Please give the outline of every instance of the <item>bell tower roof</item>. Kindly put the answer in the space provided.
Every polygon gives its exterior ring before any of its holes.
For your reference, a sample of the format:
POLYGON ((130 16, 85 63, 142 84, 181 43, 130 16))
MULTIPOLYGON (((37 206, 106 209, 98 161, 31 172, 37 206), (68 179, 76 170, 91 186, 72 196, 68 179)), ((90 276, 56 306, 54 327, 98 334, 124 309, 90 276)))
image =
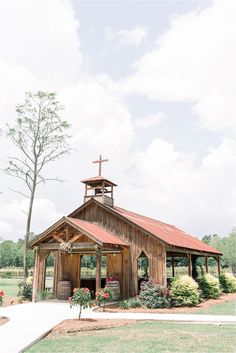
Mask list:
POLYGON ((102 176, 96 176, 94 177, 82 180, 80 181, 83 183, 89 185, 94 186, 102 181, 106 182, 105 183, 105 186, 116 186, 118 185, 114 183, 106 178, 102 176))
POLYGON ((87 202, 89 199, 94 198, 98 201, 102 203, 111 207, 113 207, 114 203, 113 194, 113 187, 117 185, 108 179, 104 177, 101 175, 102 163, 108 161, 108 159, 102 159, 102 156, 100 155, 98 160, 92 162, 94 163, 98 163, 99 165, 99 175, 94 177, 82 180, 80 181, 85 184, 85 189, 84 202, 87 202))

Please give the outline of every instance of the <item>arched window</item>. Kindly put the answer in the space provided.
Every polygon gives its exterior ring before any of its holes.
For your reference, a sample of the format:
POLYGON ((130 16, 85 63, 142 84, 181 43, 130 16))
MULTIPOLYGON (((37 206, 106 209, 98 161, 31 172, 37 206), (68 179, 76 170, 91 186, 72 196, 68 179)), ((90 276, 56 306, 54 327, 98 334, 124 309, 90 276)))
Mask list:
POLYGON ((149 278, 149 260, 144 251, 142 251, 137 260, 138 279, 138 290, 140 290, 140 286, 143 281, 147 281, 149 278))

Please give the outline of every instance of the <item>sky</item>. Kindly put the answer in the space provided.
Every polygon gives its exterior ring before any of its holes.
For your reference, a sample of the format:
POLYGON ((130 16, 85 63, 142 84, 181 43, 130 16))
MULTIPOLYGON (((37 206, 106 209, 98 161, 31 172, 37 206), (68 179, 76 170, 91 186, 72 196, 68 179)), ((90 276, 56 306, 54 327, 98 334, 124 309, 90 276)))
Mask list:
MULTIPOLYGON (((45 176, 62 178, 64 183, 52 182, 38 187, 33 211, 32 230, 37 235, 63 216, 68 214, 83 203, 84 188, 80 180, 97 175, 97 166, 92 163, 101 154, 110 161, 103 166, 103 175, 118 184, 114 196, 116 205, 172 224, 199 238, 207 234, 227 235, 236 224, 236 69, 236 23, 235 19, 236 5, 235 0, 189 1, 137 1, 9 0, 0 3, 0 128, 5 131, 7 122, 11 127, 16 119, 15 106, 24 100, 25 92, 42 90, 56 92, 59 100, 65 107, 61 117, 71 123, 71 139, 72 153, 45 168, 45 176)), ((28 200, 9 189, 18 189, 24 191, 24 185, 2 172, 10 155, 19 156, 18 152, 3 133, 0 140, 0 237, 15 240, 24 237, 28 200)))

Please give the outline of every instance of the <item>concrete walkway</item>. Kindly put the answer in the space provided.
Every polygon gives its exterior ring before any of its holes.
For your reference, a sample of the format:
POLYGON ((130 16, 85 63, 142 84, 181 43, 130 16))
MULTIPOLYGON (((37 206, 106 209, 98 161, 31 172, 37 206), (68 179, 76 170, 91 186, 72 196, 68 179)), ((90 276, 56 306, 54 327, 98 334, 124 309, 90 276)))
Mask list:
MULTIPOLYGON (((6 316, 11 320, 0 327, 0 332, 1 352, 8 353, 16 353, 21 352, 27 347, 41 338, 55 326, 63 320, 78 317, 78 308, 74 307, 71 310, 68 303, 56 301, 57 302, 49 302, 31 303, 11 306, 0 308, 0 316, 6 316)), ((82 317, 86 318, 103 319, 123 319, 146 320, 169 321, 201 323, 230 324, 236 324, 236 316, 210 315, 186 314, 166 314, 144 313, 134 313, 126 312, 118 313, 96 312, 89 310, 83 311, 82 317)))

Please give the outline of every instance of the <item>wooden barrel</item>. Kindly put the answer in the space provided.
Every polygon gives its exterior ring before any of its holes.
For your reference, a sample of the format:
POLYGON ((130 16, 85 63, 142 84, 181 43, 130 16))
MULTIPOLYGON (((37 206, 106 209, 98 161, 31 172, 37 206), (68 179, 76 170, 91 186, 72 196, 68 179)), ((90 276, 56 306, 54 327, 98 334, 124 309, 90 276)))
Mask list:
POLYGON ((71 282, 69 281, 60 281, 58 282, 57 293, 57 298, 61 300, 68 300, 68 299, 71 295, 71 282))
POLYGON ((107 283, 107 287, 111 289, 112 289, 113 293, 113 300, 116 301, 120 299, 120 285, 119 281, 115 280, 111 281, 108 281, 107 283))

